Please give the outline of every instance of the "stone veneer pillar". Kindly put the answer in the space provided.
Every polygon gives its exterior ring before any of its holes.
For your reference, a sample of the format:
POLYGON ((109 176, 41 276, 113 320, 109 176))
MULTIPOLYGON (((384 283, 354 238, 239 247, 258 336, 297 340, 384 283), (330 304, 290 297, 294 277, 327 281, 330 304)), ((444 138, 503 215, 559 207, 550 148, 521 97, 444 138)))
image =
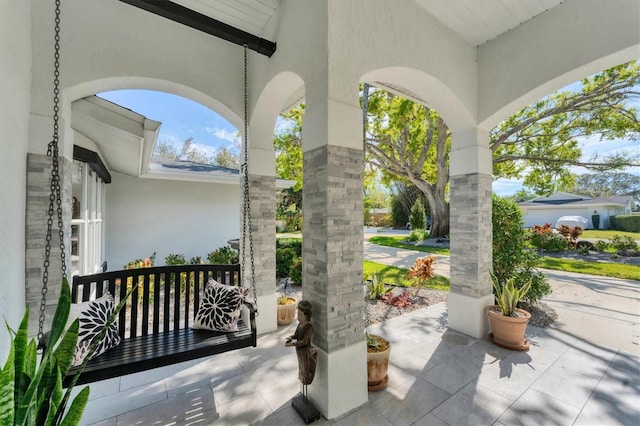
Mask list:
POLYGON ((476 338, 485 337, 489 328, 484 307, 493 304, 492 286, 489 274, 492 262, 492 173, 491 151, 488 146, 488 132, 477 128, 453 134, 453 142, 450 160, 451 167, 450 188, 450 212, 451 286, 448 303, 448 327, 476 338))
MULTIPOLYGON (((255 279, 258 302, 259 315, 256 319, 258 333, 263 334, 277 329, 276 282, 275 238, 276 232, 275 212, 276 206, 275 198, 276 192, 274 176, 250 174, 249 180, 251 207, 252 237, 253 242, 254 262, 256 272, 255 279)), ((246 263, 246 268, 243 272, 245 285, 250 286, 251 280, 251 269, 249 247, 246 247, 245 255, 246 263)), ((240 240, 240 253, 242 256, 242 234, 240 240)), ((243 201, 243 184, 241 190, 240 200, 243 201)), ((253 300, 252 290, 248 299, 253 300)), ((242 216, 241 214, 240 226, 242 227, 242 216)), ((247 235, 247 245, 249 244, 247 235)))
MULTIPOLYGON (((46 155, 30 153, 27 156, 26 224, 25 228, 26 252, 26 303, 30 308, 29 323, 29 331, 31 336, 35 336, 38 331, 39 316, 42 293, 42 279, 45 250, 51 175, 52 159, 46 155)), ((46 296, 45 321, 45 331, 49 328, 57 303, 60 292, 62 276, 60 258, 60 240, 58 234, 58 223, 56 210, 54 210, 54 219, 52 232, 48 287, 46 296)), ((69 270, 69 263, 71 236, 71 162, 64 157, 60 157, 59 161, 64 233, 64 242, 66 250, 67 270, 69 270)))
POLYGON ((362 185, 363 165, 363 150, 330 145, 324 146, 304 152, 303 219, 303 287, 304 297, 313 303, 314 342, 318 348, 318 364, 316 377, 309 389, 310 398, 327 418, 333 418, 367 402, 366 379, 366 346, 364 340, 364 312, 362 268, 363 260, 363 195, 362 185))

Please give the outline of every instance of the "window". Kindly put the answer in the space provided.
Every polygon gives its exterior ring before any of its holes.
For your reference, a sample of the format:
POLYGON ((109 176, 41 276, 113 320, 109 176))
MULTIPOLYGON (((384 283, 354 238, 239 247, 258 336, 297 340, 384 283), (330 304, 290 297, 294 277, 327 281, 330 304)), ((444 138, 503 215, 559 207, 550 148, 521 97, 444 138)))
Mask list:
POLYGON ((72 213, 71 228, 72 232, 71 243, 71 275, 83 275, 101 272, 103 268, 104 254, 104 191, 105 184, 100 176, 87 163, 74 159, 72 175, 72 213))

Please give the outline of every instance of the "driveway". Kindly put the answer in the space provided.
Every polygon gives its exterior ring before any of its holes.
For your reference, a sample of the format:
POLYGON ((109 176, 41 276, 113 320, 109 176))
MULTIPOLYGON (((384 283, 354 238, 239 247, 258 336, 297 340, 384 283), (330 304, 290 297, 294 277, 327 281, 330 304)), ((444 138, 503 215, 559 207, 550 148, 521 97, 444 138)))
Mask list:
MULTIPOLYGON (((640 280, 629 280, 552 270, 543 270, 553 290, 552 294, 542 300, 556 311, 558 318, 551 327, 571 336, 600 345, 619 349, 640 355, 640 280)), ((375 235, 407 235, 408 231, 392 230, 380 232, 365 229, 364 259, 380 263, 409 269, 416 259, 430 254, 404 249, 399 249, 372 244, 365 240, 375 235)), ((434 255, 438 260, 433 264, 437 274, 450 277, 449 256, 434 255)))

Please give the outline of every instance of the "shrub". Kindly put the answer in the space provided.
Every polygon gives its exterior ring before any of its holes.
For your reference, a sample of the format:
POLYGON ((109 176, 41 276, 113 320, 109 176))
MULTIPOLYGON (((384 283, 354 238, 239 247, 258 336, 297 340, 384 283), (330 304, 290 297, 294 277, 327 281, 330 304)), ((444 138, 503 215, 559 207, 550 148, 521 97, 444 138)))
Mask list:
POLYGON ((558 231, 563 237, 567 242, 569 247, 575 247, 576 242, 579 236, 583 234, 583 229, 578 226, 574 227, 570 227, 566 225, 560 225, 558 231))
POLYGON ((614 235, 611 239, 611 245, 615 250, 619 252, 627 250, 636 250, 638 246, 634 239, 630 236, 614 235))
POLYGON ((302 259, 303 258, 299 257, 294 260, 289 272, 289 277, 294 285, 302 285, 302 259))
POLYGON ((405 290, 405 291, 398 295, 394 295, 393 293, 389 293, 385 294, 382 298, 383 302, 389 305, 394 306, 400 308, 409 306, 412 304, 409 290, 405 290))
POLYGON ((198 256, 190 258, 189 263, 189 264, 193 265, 202 264, 203 262, 203 261, 201 256, 198 256))
POLYGON ((610 248, 610 244, 606 241, 602 240, 598 240, 595 244, 595 250, 599 252, 604 252, 608 249, 610 248))
POLYGON ((426 216, 424 207, 421 200, 418 198, 412 207, 409 221, 411 225, 411 229, 416 231, 420 230, 424 231, 426 228, 426 216))
POLYGON ((543 226, 535 225, 530 234, 529 239, 532 246, 539 250, 542 250, 554 252, 564 251, 568 249, 568 243, 566 239, 559 235, 553 232, 550 224, 546 223, 543 226))
POLYGON ((153 267, 155 262, 156 252, 154 252, 151 256, 144 259, 138 259, 128 262, 125 266, 124 264, 123 269, 127 270, 128 269, 134 269, 148 267, 153 267))
POLYGON ((410 232, 409 236, 407 238, 408 241, 416 242, 418 241, 422 241, 428 236, 428 232, 424 230, 420 230, 412 229, 410 232))
POLYGON ((207 259, 210 264, 234 264, 239 263, 239 256, 238 251, 228 246, 222 246, 216 250, 211 252, 207 255, 207 259))
POLYGON ((276 278, 282 278, 288 276, 290 270, 293 262, 296 257, 295 249, 289 248, 276 248, 276 278))
POLYGON ((421 287, 431 278, 435 275, 433 264, 435 262, 436 258, 432 256, 422 258, 418 258, 410 269, 409 274, 409 278, 414 280, 413 286, 416 294, 420 287, 421 287))
POLYGON ((595 248, 594 244, 589 241, 583 240, 582 241, 578 241, 576 244, 576 249, 580 251, 581 252, 585 252, 585 254, 588 254, 589 250, 595 250, 595 248))
POLYGON ((612 229, 621 231, 634 232, 640 232, 640 215, 616 215, 610 217, 610 225, 612 229))
POLYGON ((290 248, 294 250, 297 257, 302 256, 302 239, 298 238, 278 238, 276 241, 276 249, 281 248, 290 248))
POLYGON ((165 264, 169 266, 176 265, 183 265, 187 263, 184 255, 182 254, 169 254, 165 259, 165 264))
POLYGON ((492 200, 493 248, 493 274, 500 285, 506 284, 509 279, 515 276, 519 287, 531 281, 531 288, 522 297, 524 301, 533 304, 552 291, 545 276, 536 269, 539 263, 539 257, 526 248, 527 231, 523 229, 524 222, 522 212, 516 203, 512 200, 500 197, 494 194, 492 200))

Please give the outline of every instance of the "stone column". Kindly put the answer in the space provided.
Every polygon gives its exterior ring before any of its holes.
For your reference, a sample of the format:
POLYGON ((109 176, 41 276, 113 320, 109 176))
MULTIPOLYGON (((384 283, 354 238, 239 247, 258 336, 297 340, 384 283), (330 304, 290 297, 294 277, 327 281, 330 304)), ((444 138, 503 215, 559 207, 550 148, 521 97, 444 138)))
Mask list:
MULTIPOLYGON (((368 397, 366 379, 366 346, 364 340, 364 310, 362 273, 363 255, 363 158, 360 107, 325 99, 323 103, 307 102, 303 128, 303 155, 304 171, 303 194, 303 297, 313 303, 314 342, 318 348, 318 365, 315 380, 308 390, 311 400, 327 418, 337 417, 365 403, 368 397)), ((357 81, 353 89, 357 94, 357 81)))
MULTIPOLYGON (((256 273, 255 278, 256 290, 259 315, 256 319, 256 323, 259 334, 263 334, 277 329, 276 283, 276 262, 275 258, 276 234, 275 214, 276 206, 275 198, 276 193, 275 178, 275 156, 273 150, 269 151, 249 148, 249 184, 251 207, 251 230, 253 243, 254 265, 256 273)), ((243 282, 249 286, 251 282, 251 275, 250 248, 242 246, 242 234, 240 240, 240 256, 244 252, 247 266, 243 272, 243 282)), ((240 202, 243 202, 243 179, 240 186, 240 202)), ((240 230, 242 231, 242 208, 241 210, 240 230)), ((254 294, 252 289, 249 299, 253 300, 254 294)), ((247 230, 247 245, 249 235, 247 230)))
MULTIPOLYGON (((26 224, 25 234, 26 248, 26 302, 30 309, 29 324, 30 335, 35 336, 38 331, 38 325, 42 293, 43 266, 45 250, 52 162, 52 158, 42 154, 28 153, 27 158, 26 224)), ((60 292, 62 277, 60 258, 60 244, 57 214, 54 206, 54 213, 51 244, 48 289, 46 296, 45 323, 45 331, 50 327, 60 292)), ((60 157, 59 161, 64 231, 64 242, 66 251, 67 271, 69 267, 71 225, 71 162, 64 157, 60 157)))
POLYGON ((493 303, 492 287, 489 274, 492 260, 492 201, 492 154, 488 145, 489 141, 488 132, 478 129, 453 133, 453 143, 450 159, 450 209, 451 287, 448 305, 449 328, 477 338, 485 337, 488 329, 485 307, 493 303))

